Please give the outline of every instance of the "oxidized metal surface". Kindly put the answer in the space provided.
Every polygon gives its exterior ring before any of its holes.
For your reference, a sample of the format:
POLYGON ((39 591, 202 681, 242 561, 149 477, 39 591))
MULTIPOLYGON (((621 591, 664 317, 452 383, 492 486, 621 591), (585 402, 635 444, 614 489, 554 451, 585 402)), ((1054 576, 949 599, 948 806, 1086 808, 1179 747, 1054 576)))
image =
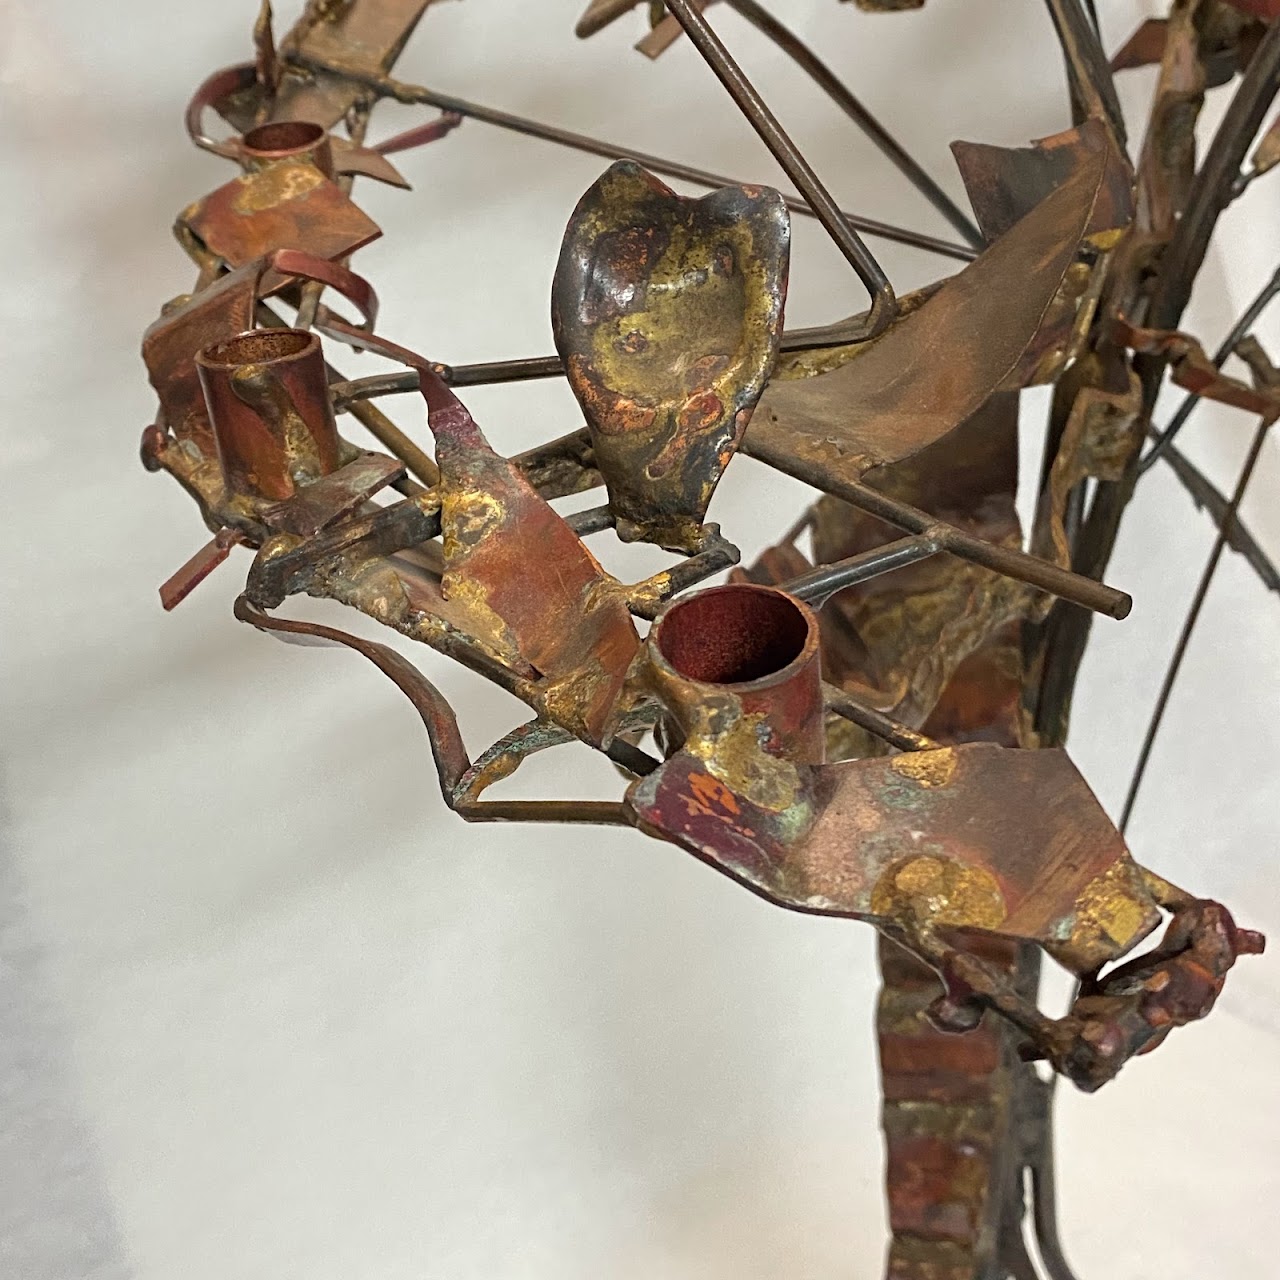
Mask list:
POLYGON ((1085 292, 1089 270, 1073 270, 1083 240, 1099 235, 1098 210, 1112 197, 1108 181, 1115 169, 1108 148, 1086 150, 1071 175, 973 262, 876 341, 849 349, 847 362, 812 377, 771 383, 743 443, 744 451, 793 474, 797 457, 810 466, 806 473, 818 479, 828 471, 850 479, 907 457, 942 438, 981 407, 993 393, 1051 379, 1061 365, 1075 315, 1075 303, 1085 292), (1070 305, 1052 307, 1060 294, 1070 305))
MULTIPOLYGON (((308 0, 303 16, 281 45, 284 55, 322 60, 340 59, 354 68, 372 73, 389 71, 432 0, 380 0, 379 4, 353 3, 349 0, 308 0)), ((360 87, 341 75, 315 70, 305 72, 297 70, 285 73, 269 109, 274 120, 309 120, 330 128, 365 97, 360 87)))
POLYGON ((1133 215, 1132 170, 1127 158, 1109 145, 1105 128, 1092 118, 1074 129, 1039 140, 1027 148, 1008 148, 958 141, 951 148, 981 229, 988 241, 997 240, 1081 169, 1089 169, 1100 155, 1105 166, 1082 238, 1096 237, 1127 226, 1133 215))
MULTIPOLYGON (((584 36, 641 7, 652 57, 685 32, 801 194, 784 196, 391 79, 392 63, 431 0, 309 0, 296 26, 277 43, 266 3, 253 30, 254 61, 210 75, 186 108, 191 140, 243 170, 180 215, 177 239, 198 270, 192 292, 168 305, 143 340, 161 411, 142 439, 145 466, 168 471, 193 495, 212 537, 160 589, 169 609, 242 546, 256 553, 235 616, 264 631, 338 644, 363 655, 396 683, 423 719, 446 804, 465 820, 627 823, 681 847, 781 907, 868 921, 881 932, 880 1042, 892 1241, 888 1273, 899 1280, 986 1280, 1037 1275, 1023 1239, 1025 1172, 1032 1174, 1039 1251, 1051 1280, 1070 1280, 1054 1226, 1048 1091, 1027 1062, 1038 1057, 1088 1091, 1213 1007, 1234 960, 1263 946, 1219 904, 1191 896, 1141 868, 1062 748, 1090 610, 1123 618, 1130 598, 1101 583, 1121 515, 1145 464, 1163 456, 1219 526, 1193 618, 1224 546, 1240 549, 1267 583, 1280 578, 1237 516, 1266 429, 1280 414, 1280 376, 1250 330, 1280 286, 1278 271, 1212 359, 1178 324, 1218 216, 1280 157, 1276 126, 1262 133, 1280 80, 1280 29, 1273 0, 1177 0, 1167 18, 1143 25, 1110 65, 1161 64, 1151 114, 1131 171, 1124 117, 1099 40, 1079 0, 1047 0, 1067 70, 1072 126, 1025 149, 954 143, 976 226, 802 42, 755 0, 728 4, 806 72, 968 242, 959 246, 841 211, 707 21, 705 0, 594 0, 578 24, 584 36), (384 155, 444 137, 466 116, 616 160, 569 219, 551 298, 558 355, 455 366, 422 357, 376 330, 377 295, 345 260, 379 231, 350 196, 356 175, 407 185, 384 155), (471 759, 449 702, 401 653, 326 625, 270 614, 300 592, 346 605, 464 665, 532 706, 536 716, 471 759), (737 549, 703 519, 737 447, 827 494, 781 543, 725 587, 682 594, 737 560, 737 549), (450 387, 565 374, 588 427, 501 458, 450 387), (783 332, 791 211, 815 215, 870 294, 868 312, 820 330, 783 332), (484 795, 532 754, 579 739, 605 752, 627 778, 614 801, 502 800, 484 795), (1228 499, 1168 444, 1199 396, 1261 417, 1246 467, 1228 499), (1017 516, 1019 390, 1054 384, 1028 554, 1017 516), (857 228, 970 263, 956 274, 899 299, 857 228), (685 556, 638 584, 617 581, 584 543, 611 531, 685 556), (375 396, 422 390, 435 458, 369 402, 375 396), (1041 951, 1082 980, 1067 1015, 1050 1019, 1035 1004, 1041 951), (382 97, 445 113, 370 146, 368 116, 382 97), (338 345, 375 351, 408 371, 346 381, 329 360, 338 345), (1241 81, 1203 155, 1192 131, 1207 88, 1241 81), (1164 375, 1192 394, 1164 434, 1151 421, 1164 375), (395 456, 361 450, 337 431, 349 412, 395 456), (605 503, 562 517, 549 502, 604 485, 605 503), (718 189, 700 200, 675 195, 652 171, 718 189), (1158 947, 1124 962, 1164 912, 1172 918, 1158 947), (358 323, 322 304, 327 289, 359 311, 358 323), (204 131, 215 111, 235 132, 219 140, 204 131), (1234 355, 1250 366, 1249 383, 1221 368, 1234 355), (633 618, 658 619, 643 643, 633 618)), ((1180 639, 1137 777, 1190 631, 1180 639)), ((917 7, 908 0, 859 0, 869 10, 917 7)))
POLYGON ((179 439, 194 439, 203 454, 212 456, 213 448, 207 412, 195 364, 195 355, 203 347, 235 336, 253 327, 260 279, 266 263, 252 263, 171 304, 143 335, 142 353, 167 426, 179 439))
POLYGON ((493 453, 466 409, 433 374, 422 374, 441 475, 441 517, 444 557, 440 593, 484 649, 510 666, 528 669, 539 677, 542 704, 553 719, 599 745, 608 737, 623 683, 639 643, 620 584, 607 575, 562 518, 539 496, 515 464, 493 453))
MULTIPOLYGON (((988 1014, 974 1030, 961 1036, 937 1030, 928 1013, 937 996, 937 978, 932 970, 899 945, 882 936, 878 947, 883 984, 877 1008, 878 1051, 884 1091, 883 1116, 890 1229, 889 1277, 914 1274, 912 1266, 964 1268, 959 1274, 980 1274, 991 1267, 998 1249, 996 1209, 1013 1163, 1011 1101, 1016 1060, 1000 1023, 988 1014)), ((1017 948, 995 940, 976 940, 971 944, 988 962, 1010 973, 1017 948)))
POLYGON ((219 259, 235 268, 280 249, 301 249, 321 259, 342 258, 381 235, 378 226, 360 210, 324 172, 311 161, 286 158, 234 178, 182 212, 178 223, 219 259))
MULTIPOLYGON (((1000 1220, 1010 1195, 1020 1184, 1021 1165, 1016 1136, 1018 1065, 1014 1028, 989 1012, 965 1035, 939 1029, 931 1015, 939 990, 934 968, 882 934, 878 952, 883 983, 877 1011, 891 1241, 889 1275, 948 1274, 974 1276, 988 1274, 1001 1250, 1000 1220)), ((828 678, 913 723, 944 746, 973 740, 1022 747, 1020 623, 999 624, 998 598, 1016 611, 1028 603, 1027 595, 1010 593, 1008 581, 961 564, 929 561, 840 592, 822 611, 822 664, 828 678)), ((1003 392, 943 440, 876 476, 876 485, 987 537, 1016 537, 1017 398, 1003 392)), ((812 553, 819 564, 877 544, 890 534, 881 521, 828 497, 811 510, 812 553)), ((837 759, 883 755, 889 745, 842 718, 827 723, 828 750, 837 759)), ((793 541, 767 551, 747 573, 756 581, 779 583, 803 574, 809 563, 793 541)), ((1015 958, 1031 948, 972 934, 965 943, 1015 983, 1015 958)))
POLYGON ((338 469, 341 452, 336 424, 329 400, 320 340, 313 334, 297 330, 248 332, 207 346, 198 353, 195 362, 209 412, 226 489, 255 498, 289 499, 297 489, 338 469))
MULTIPOLYGON (((1004 626, 1037 610, 1041 597, 1015 582, 980 567, 937 558, 871 581, 836 596, 824 610, 824 666, 833 681, 913 727, 923 727, 959 664, 1004 626)), ((1022 545, 1014 499, 1017 480, 1018 401, 1016 394, 999 393, 955 431, 903 463, 880 470, 871 479, 878 489, 936 512, 987 541, 1010 546, 1022 545)), ((839 559, 884 541, 888 531, 882 522, 827 497, 814 507, 812 529, 814 557, 820 563, 839 559)))
MULTIPOLYGON (((728 783, 739 777, 738 768, 756 769, 762 755, 816 765, 824 760, 823 700, 818 653, 819 629, 811 612, 780 592, 749 585, 733 585, 704 591, 669 606, 653 629, 648 647, 650 687, 669 713, 675 732, 668 732, 667 742, 701 759, 717 781, 728 783)), ((762 771, 753 785, 762 797, 771 788, 762 771)))
POLYGON ((1128 952, 1160 922, 1157 909, 1123 843, 1064 753, 1057 751, 1012 751, 981 743, 899 756, 808 767, 782 757, 758 758, 742 750, 736 737, 748 735, 746 714, 728 715, 628 792, 628 802, 645 829, 673 840, 771 901, 797 910, 844 915, 911 930, 980 931, 1041 945, 1073 972, 1085 973, 1128 952), (1019 809, 1008 810, 1010 796, 1018 796, 1019 809))
POLYGON ((729 188, 698 199, 683 199, 637 165, 620 160, 585 194, 570 219, 552 289, 553 328, 568 380, 582 406, 621 536, 693 550, 714 488, 741 439, 774 360, 782 327, 790 243, 789 216, 778 194, 766 188, 729 188), (695 354, 688 349, 691 333, 699 335, 695 354))

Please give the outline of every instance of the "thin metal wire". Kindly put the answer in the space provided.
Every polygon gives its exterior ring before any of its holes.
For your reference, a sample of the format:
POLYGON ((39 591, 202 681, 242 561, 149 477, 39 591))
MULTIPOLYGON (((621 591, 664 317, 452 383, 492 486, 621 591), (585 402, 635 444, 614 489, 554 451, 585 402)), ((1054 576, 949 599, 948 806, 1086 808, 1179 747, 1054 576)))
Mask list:
MULTIPOLYGON (((1228 500, 1177 448, 1170 446, 1165 453, 1165 460, 1198 509, 1206 510, 1217 527, 1223 524, 1228 500)), ((1280 572, 1254 536, 1238 516, 1226 525, 1228 546, 1245 560, 1267 590, 1280 594, 1280 572)))
POLYGON ((1229 529, 1243 500, 1267 435, 1274 418, 1263 419, 1256 431, 1247 457, 1230 500, 1165 674, 1161 689, 1151 716, 1127 794, 1119 826, 1122 834, 1126 831, 1174 685, 1181 668, 1187 649, 1227 541, 1229 529))
POLYGON ((774 15, 755 0, 727 0, 729 6, 783 50, 831 99, 969 244, 980 250, 985 247, 986 241, 978 227, 835 74, 803 41, 774 15))
MULTIPOLYGON (((709 189, 742 185, 742 181, 631 148, 539 122, 388 77, 363 72, 298 52, 291 58, 297 65, 348 77, 378 93, 402 103, 428 105, 494 126, 611 160, 629 159, 654 172, 709 189)), ((978 254, 975 249, 842 210, 841 215, 851 227, 870 235, 964 262, 972 261, 978 254)), ((816 218, 816 212, 798 195, 781 193, 790 212, 816 218)), ((382 149, 396 139, 377 144, 382 149)))

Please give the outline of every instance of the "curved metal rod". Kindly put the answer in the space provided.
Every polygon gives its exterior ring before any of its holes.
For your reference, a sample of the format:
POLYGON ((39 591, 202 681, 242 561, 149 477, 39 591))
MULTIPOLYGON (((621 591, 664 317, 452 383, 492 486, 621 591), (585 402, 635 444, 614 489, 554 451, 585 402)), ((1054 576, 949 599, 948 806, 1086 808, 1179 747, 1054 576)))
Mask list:
MULTIPOLYGON (((666 0, 667 6, 772 154, 800 191, 827 232, 869 292, 871 305, 865 321, 849 326, 835 326, 844 342, 865 340, 878 335, 897 314, 896 297, 888 279, 877 260, 847 220, 812 167, 782 127, 692 0, 666 0)), ((819 345, 820 334, 813 333, 815 345, 819 345)))
POLYGON ((1153 710, 1126 797, 1119 827, 1122 834, 1126 831, 1172 691, 1194 630, 1227 541, 1228 533, 1248 487, 1263 445, 1274 418, 1267 417, 1259 424, 1204 569, 1191 605, 1169 662, 1157 701, 1153 710))
POLYGON ((866 136, 969 244, 980 250, 985 247, 986 241, 976 225, 833 72, 803 41, 774 15, 755 0, 727 0, 729 6, 788 55, 862 131, 866 136))
MULTIPOLYGON (((483 801, 475 798, 489 781, 505 776, 504 765, 518 766, 525 754, 569 740, 551 727, 541 739, 530 736, 531 725, 522 726, 485 753, 475 765, 469 760, 453 710, 433 684, 394 648, 321 624, 274 616, 257 608, 242 594, 234 604, 235 617, 261 630, 344 646, 362 655, 392 680, 413 705, 426 728, 443 797, 448 807, 469 822, 512 821, 632 825, 623 803, 610 801, 534 800, 483 801)), ((644 753, 633 749, 620 760, 630 766, 635 755, 642 770, 657 765, 644 753)))
POLYGON ((1017 1223, 1014 1230, 1006 1232, 1002 1237, 999 1244, 998 1262, 1001 1270, 991 1274, 999 1276, 1000 1280, 1042 1280, 1041 1274, 1032 1259, 1021 1229, 1021 1223, 1017 1223))
POLYGON ((184 111, 184 124, 189 138, 197 147, 228 159, 237 159, 239 152, 238 137, 217 140, 205 133, 203 125, 203 112, 236 92, 246 89, 256 82, 257 75, 255 63, 233 65, 213 73, 202 82, 190 99, 184 111))
POLYGON ((1057 1216, 1055 1153, 1051 1107, 1055 1091, 1052 1083, 1039 1082, 1041 1112, 1035 1157, 1029 1166, 1034 1233, 1040 1256, 1050 1280, 1077 1280, 1066 1258, 1060 1240, 1057 1216))

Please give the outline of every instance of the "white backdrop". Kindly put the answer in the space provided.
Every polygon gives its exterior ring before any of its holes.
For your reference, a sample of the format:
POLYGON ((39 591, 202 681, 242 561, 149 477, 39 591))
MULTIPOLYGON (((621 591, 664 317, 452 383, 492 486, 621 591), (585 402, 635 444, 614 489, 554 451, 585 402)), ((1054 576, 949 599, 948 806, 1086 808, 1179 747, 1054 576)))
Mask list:
MULTIPOLYGON (((178 486, 139 468, 136 443, 154 405, 137 352, 140 331, 191 276, 167 231, 176 210, 227 177, 225 165, 185 144, 180 109, 207 71, 247 57, 254 4, 159 0, 0 4, 4 388, 3 787, 0 805, 0 1275, 17 1279, 260 1280, 631 1280, 877 1277, 885 1245, 872 1023, 875 980, 869 929, 775 911, 673 848, 621 831, 466 828, 443 809, 418 720, 381 675, 343 651, 289 649, 231 620, 230 605, 249 559, 241 552, 171 617, 161 614, 154 589, 207 535, 178 486)), ((1061 1091, 1063 1236, 1084 1280, 1277 1275, 1269 1244, 1280 1182, 1275 956, 1241 963, 1217 1011, 1092 1098, 1061 1091)), ((387 233, 357 259, 382 294, 385 332, 453 362, 549 352, 548 286, 565 217, 604 163, 470 123, 442 144, 402 157, 412 194, 364 184, 358 196, 387 233)), ((1276 841, 1280 603, 1228 554, 1176 694, 1131 835, 1136 855, 1172 878, 1230 903, 1244 922, 1280 934, 1276 841)), ((432 8, 399 68, 405 79, 766 182, 777 172, 692 49, 682 44, 654 66, 630 51, 636 19, 583 44, 570 31, 584 0, 469 0, 432 8)), ((922 14, 875 18, 830 0, 777 0, 781 10, 957 196, 950 138, 1020 144, 1065 126, 1061 70, 1042 6, 1017 0, 934 0, 922 14)), ((1106 804, 1117 807, 1172 638, 1211 540, 1209 526, 1160 470, 1143 483, 1109 577, 1138 601, 1125 624, 1099 621, 1081 685, 1072 751, 1106 804)), ((846 206, 944 234, 947 229, 854 129, 739 20, 716 9, 717 24, 846 206)), ((1260 182, 1229 216, 1188 318, 1212 346, 1273 262, 1280 231, 1277 183, 1260 182)), ((788 525, 804 499, 799 487, 736 460, 711 513, 750 556, 788 525)), ((511 452, 580 422, 562 384, 483 389, 466 397, 497 447, 511 452)), ((797 219, 791 323, 841 316, 860 305, 859 286, 813 225, 797 219)), ((525 716, 511 700, 426 652, 423 664, 458 705, 473 750, 525 716)), ((508 793, 615 795, 612 772, 573 748, 530 765, 508 793)), ((1188 451, 1227 486, 1253 425, 1241 415, 1202 411, 1185 434, 1188 451)), ((1246 515, 1273 555, 1280 554, 1280 450, 1269 445, 1246 515)), ((901 291, 940 269, 920 252, 874 244, 901 291)), ((656 559, 597 540, 612 570, 636 576, 656 559)), ((1109 46, 1127 35, 1144 6, 1104 4, 1109 46)), ((1141 119, 1153 77, 1139 71, 1123 81, 1133 120, 1141 119)), ((375 117, 379 137, 423 117, 391 106, 375 117)), ((400 420, 424 439, 419 408, 401 403, 400 420)), ((1280 313, 1261 330, 1280 349, 1280 313)))

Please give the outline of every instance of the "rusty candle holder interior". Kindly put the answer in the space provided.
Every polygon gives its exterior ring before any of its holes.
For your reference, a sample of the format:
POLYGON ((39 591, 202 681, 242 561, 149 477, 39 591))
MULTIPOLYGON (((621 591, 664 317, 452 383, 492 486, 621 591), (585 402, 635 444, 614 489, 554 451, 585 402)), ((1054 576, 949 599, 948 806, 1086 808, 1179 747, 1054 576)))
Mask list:
POLYGON ((328 138, 328 132, 318 124, 305 121, 281 121, 258 126, 243 135, 243 147, 249 153, 262 158, 279 158, 306 152, 328 138))
POLYGON ((319 125, 308 121, 278 121, 257 126, 243 135, 240 146, 243 160, 253 168, 285 160, 307 160, 328 177, 333 177, 333 163, 329 132, 319 125))
POLYGON ((277 330, 252 330, 210 345, 202 350, 197 357, 197 363, 202 367, 217 370, 235 370, 253 366, 281 367, 290 362, 299 361, 320 351, 319 339, 314 333, 300 330, 281 329, 277 330))
POLYGON ((812 612, 781 591, 749 585, 734 585, 705 590, 671 605, 656 624, 651 642, 677 675, 694 682, 735 686, 784 679, 791 669, 816 655, 819 639, 818 623, 812 612))
MULTIPOLYGON (((586 822, 629 828, 693 857, 777 907, 868 923, 881 934, 880 1060, 888 1157, 890 1280, 1072 1280, 1054 1219, 1051 1097, 1035 1060, 1091 1092, 1182 1025, 1209 1014, 1236 959, 1263 946, 1219 904, 1183 891, 1137 861, 1122 835, 1189 637, 1222 554, 1236 552, 1273 592, 1280 575, 1238 514, 1280 404, 1280 377, 1253 329, 1280 287, 1277 270, 1212 359, 1179 325, 1221 214, 1278 163, 1280 121, 1250 150, 1280 89, 1280 6, 1267 0, 1175 5, 1109 60, 1080 0, 1047 0, 1061 49, 1045 51, 1045 75, 1067 63, 1059 132, 1025 147, 954 144, 972 215, 960 209, 826 65, 759 0, 725 1, 820 86, 966 241, 961 245, 840 208, 713 28, 701 0, 594 0, 577 29, 585 37, 639 9, 653 24, 640 47, 655 57, 685 34, 798 190, 733 179, 391 78, 396 57, 432 0, 314 2, 280 41, 265 5, 254 30, 255 61, 214 73, 194 92, 184 119, 194 145, 243 169, 182 210, 176 228, 196 283, 148 327, 142 350, 160 405, 143 438, 143 463, 178 480, 215 534, 160 589, 170 609, 241 547, 254 555, 234 615, 263 631, 345 644, 394 680, 424 724, 445 804, 466 821, 586 822), (385 153, 442 141, 463 121, 515 131, 613 162, 566 215, 550 300, 557 353, 460 365, 412 351, 383 329, 374 289, 350 259, 381 232, 353 198, 357 176, 406 186, 385 153), (1217 525, 1216 539, 1149 726, 1118 829, 1065 752, 1071 700, 1093 617, 1125 617, 1132 599, 1101 579, 1142 472, 1159 460, 1217 525), (274 613, 302 593, 350 608, 522 699, 533 718, 472 759, 450 703, 403 652, 334 627, 274 613), (705 515, 738 450, 818 490, 816 502, 750 566, 705 515), (454 392, 473 384, 566 376, 584 425, 504 459, 454 392), (867 290, 868 312, 815 331, 783 328, 791 251, 791 215, 816 217, 867 290), (534 753, 575 742, 608 755, 625 778, 612 800, 505 800, 484 794, 534 753), (1230 495, 1219 492, 1171 442, 1201 398, 1256 419, 1252 445, 1230 495), (1017 502, 1020 392, 1052 385, 1044 469, 1030 505, 1017 502), (662 546, 672 560, 643 583, 623 583, 604 570, 584 540, 609 533, 662 546), (899 297, 862 236, 911 244, 953 273, 899 297), (1154 61, 1161 66, 1136 163, 1112 73, 1154 61), (1068 1014, 1052 1018, 1036 1004, 1042 956, 1064 966, 1080 984, 1068 1014), (379 143, 366 140, 380 99, 444 113, 379 143), (405 371, 352 380, 339 372, 345 348, 375 350, 405 371), (1209 91, 1230 96, 1198 168, 1193 123, 1209 91), (1166 378, 1190 394, 1164 433, 1153 419, 1166 378), (395 423, 374 401, 418 390, 413 419, 395 423), (553 500, 603 489, 601 504, 562 518, 553 500), (1160 945, 1126 960, 1165 912, 1170 922, 1160 945), (338 431, 341 413, 378 445, 363 449, 338 431), (215 112, 232 132, 220 143, 203 132, 215 112), (706 191, 683 196, 654 175, 706 191), (644 642, 634 619, 658 619, 644 642), (692 591, 727 569, 729 583, 692 591)), ((882 21, 846 6, 856 48, 882 21)), ((901 10, 901 0, 859 0, 859 9, 901 10)))

